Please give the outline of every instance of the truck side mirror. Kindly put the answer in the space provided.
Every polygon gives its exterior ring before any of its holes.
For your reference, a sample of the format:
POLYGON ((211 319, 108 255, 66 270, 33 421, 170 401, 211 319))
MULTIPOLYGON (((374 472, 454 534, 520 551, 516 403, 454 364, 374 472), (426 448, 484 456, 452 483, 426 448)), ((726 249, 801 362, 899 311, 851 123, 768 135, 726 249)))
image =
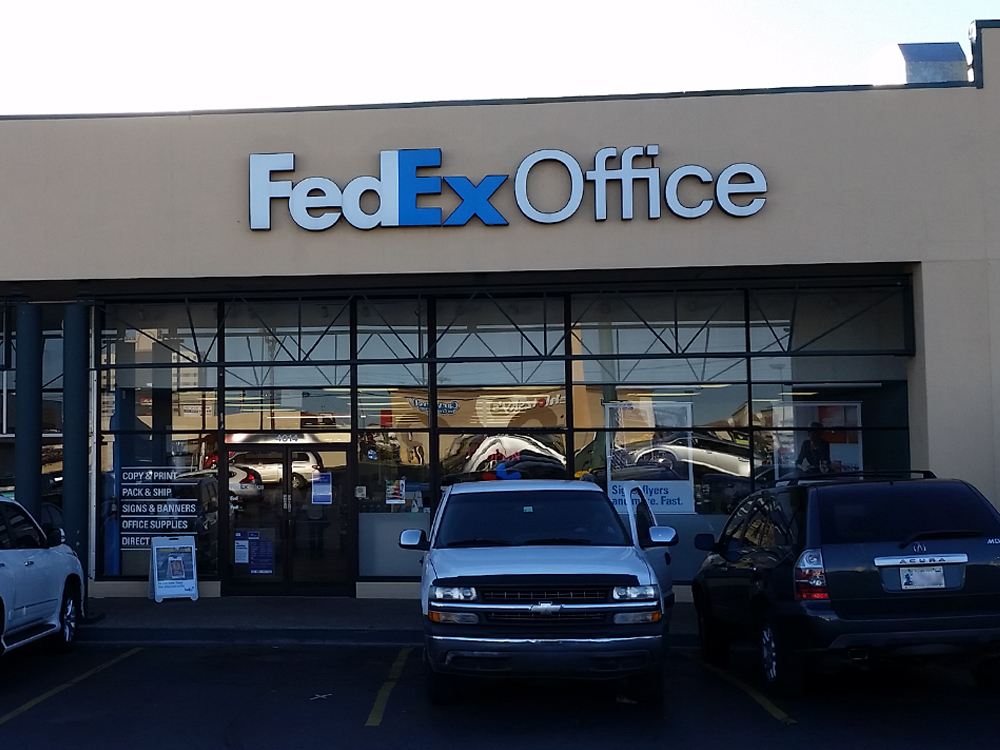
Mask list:
POLYGON ((650 543, 655 546, 673 546, 677 544, 679 540, 676 530, 672 527, 668 526, 654 526, 649 529, 650 543))

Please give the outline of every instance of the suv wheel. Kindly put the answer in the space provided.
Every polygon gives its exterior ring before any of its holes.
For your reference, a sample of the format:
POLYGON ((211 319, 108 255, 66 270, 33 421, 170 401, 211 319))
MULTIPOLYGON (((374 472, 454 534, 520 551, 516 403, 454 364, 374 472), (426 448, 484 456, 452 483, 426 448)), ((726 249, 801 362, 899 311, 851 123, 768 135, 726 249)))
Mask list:
POLYGON ((759 655, 761 676, 766 686, 774 693, 785 695, 796 692, 803 684, 803 669, 800 659, 793 651, 783 630, 778 626, 772 613, 764 610, 759 619, 757 632, 758 636, 757 645, 759 655))
POLYGON ((80 596, 78 590, 73 584, 68 583, 64 591, 59 613, 59 631, 54 635, 53 642, 54 648, 60 652, 69 652, 75 644, 80 610, 80 596))
POLYGON ((292 475, 292 487, 295 489, 303 489, 306 485, 306 480, 299 474, 296 473, 292 475))
POLYGON ((978 687, 985 692, 994 693, 1000 693, 1000 657, 993 657, 985 660, 977 665, 973 670, 973 677, 978 687))
POLYGON ((721 667, 728 663, 730 654, 730 643, 728 635, 720 622, 710 614, 710 605, 701 597, 696 604, 700 650, 703 660, 712 666, 721 667))

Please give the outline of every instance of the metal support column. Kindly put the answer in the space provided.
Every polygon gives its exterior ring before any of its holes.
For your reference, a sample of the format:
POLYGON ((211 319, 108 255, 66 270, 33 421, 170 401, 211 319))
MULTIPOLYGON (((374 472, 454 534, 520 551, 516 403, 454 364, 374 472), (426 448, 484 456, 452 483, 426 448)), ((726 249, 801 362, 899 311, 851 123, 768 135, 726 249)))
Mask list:
POLYGON ((82 561, 88 559, 88 531, 89 447, 90 430, 89 419, 89 362, 88 307, 81 303, 71 303, 64 306, 63 375, 63 468, 62 499, 63 521, 68 543, 82 561))
POLYGON ((16 377, 15 474, 15 497, 36 519, 40 517, 41 503, 42 356, 43 348, 42 325, 42 309, 38 304, 17 303, 16 341, 16 377))

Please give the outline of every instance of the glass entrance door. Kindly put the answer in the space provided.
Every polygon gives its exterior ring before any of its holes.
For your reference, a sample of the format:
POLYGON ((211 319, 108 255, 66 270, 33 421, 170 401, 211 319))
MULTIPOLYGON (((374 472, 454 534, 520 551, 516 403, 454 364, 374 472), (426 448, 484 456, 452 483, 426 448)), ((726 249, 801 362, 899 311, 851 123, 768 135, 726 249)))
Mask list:
POLYGON ((233 593, 267 594, 292 593, 348 594, 352 576, 347 483, 347 454, 343 447, 319 444, 285 445, 228 445, 230 484, 229 500, 230 554, 228 589, 233 593))

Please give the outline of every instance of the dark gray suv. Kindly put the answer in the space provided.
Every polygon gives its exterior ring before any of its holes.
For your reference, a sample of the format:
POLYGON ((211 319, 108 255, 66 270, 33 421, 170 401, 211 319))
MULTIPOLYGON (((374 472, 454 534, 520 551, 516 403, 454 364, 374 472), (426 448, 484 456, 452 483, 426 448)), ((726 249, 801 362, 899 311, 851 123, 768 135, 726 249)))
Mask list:
POLYGON ((756 643, 763 682, 777 693, 796 690, 806 669, 820 659, 859 662, 888 658, 940 656, 965 660, 982 689, 1000 691, 1000 514, 976 489, 964 481, 937 479, 928 473, 921 478, 843 476, 832 480, 800 480, 752 494, 735 509, 718 540, 707 534, 696 536, 695 546, 710 553, 692 581, 703 657, 710 663, 725 664, 732 640, 749 635, 756 643))

